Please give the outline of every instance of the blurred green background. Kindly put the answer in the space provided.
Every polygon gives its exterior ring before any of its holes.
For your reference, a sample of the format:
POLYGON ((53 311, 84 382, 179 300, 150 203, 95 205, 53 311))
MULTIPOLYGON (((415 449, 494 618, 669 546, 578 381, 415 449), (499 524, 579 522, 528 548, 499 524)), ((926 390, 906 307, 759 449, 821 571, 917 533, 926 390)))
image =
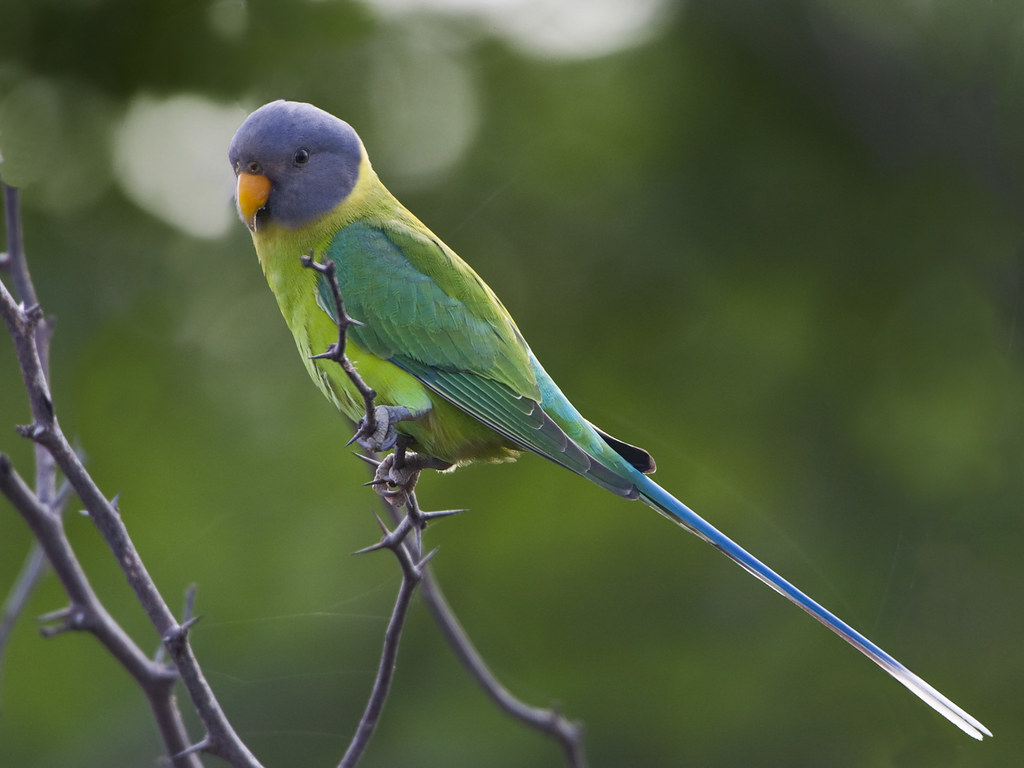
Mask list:
MULTIPOLYGON (((226 143, 248 110, 277 97, 309 100, 353 123, 385 183, 495 287, 553 377, 592 421, 657 456, 659 481, 982 720, 997 736, 974 744, 843 643, 700 542, 640 506, 617 499, 537 458, 423 478, 423 504, 472 510, 429 529, 436 571, 464 624, 502 680, 518 695, 585 721, 593 766, 1010 766, 1024 750, 1024 306, 1024 6, 963 0, 689 0, 368 0, 364 2, 37 0, 0 9, 0 174, 23 189, 25 239, 43 307, 58 317, 52 373, 58 416, 107 494, 120 493, 122 514, 163 595, 176 606, 190 583, 199 585, 194 649, 235 727, 266 766, 334 766, 348 743, 369 689, 399 574, 390 555, 349 556, 378 537, 365 469, 343 446, 351 432, 309 383, 233 209, 226 143)), ((0 678, 0 764, 27 767, 153 766, 162 750, 142 695, 91 637, 39 638, 32 618, 65 604, 53 576, 45 579, 7 647, 0 678)), ((497 713, 454 660, 421 605, 416 606, 401 649, 396 686, 363 766, 560 766, 557 747, 497 713)), ((90 522, 70 513, 67 529, 103 601, 144 648, 158 641, 90 522)), ((30 478, 31 449, 12 429, 30 418, 10 343, 0 340, 0 446, 30 478)), ((22 519, 0 500, 0 595, 12 584, 31 542, 22 519)))

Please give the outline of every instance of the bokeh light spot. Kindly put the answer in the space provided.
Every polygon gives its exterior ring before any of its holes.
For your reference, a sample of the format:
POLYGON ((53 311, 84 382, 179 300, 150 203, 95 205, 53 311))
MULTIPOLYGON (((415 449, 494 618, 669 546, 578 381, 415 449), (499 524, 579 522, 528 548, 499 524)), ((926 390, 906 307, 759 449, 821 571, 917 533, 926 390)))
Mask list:
POLYGON ((211 238, 219 236, 227 230, 234 214, 228 202, 234 177, 225 154, 231 137, 247 114, 240 106, 223 105, 194 95, 180 95, 163 100, 143 95, 133 102, 115 133, 113 150, 116 176, 127 195, 141 207, 171 225, 197 237, 211 238))

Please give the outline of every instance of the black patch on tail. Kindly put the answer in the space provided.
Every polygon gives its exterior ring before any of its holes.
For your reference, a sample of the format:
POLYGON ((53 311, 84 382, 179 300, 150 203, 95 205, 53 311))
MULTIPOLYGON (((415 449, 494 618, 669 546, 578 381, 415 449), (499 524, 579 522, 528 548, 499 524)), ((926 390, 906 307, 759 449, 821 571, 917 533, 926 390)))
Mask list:
POLYGON ((637 470, 644 474, 650 474, 656 471, 656 464, 654 458, 645 450, 617 439, 595 427, 595 429, 602 439, 618 454, 637 470))

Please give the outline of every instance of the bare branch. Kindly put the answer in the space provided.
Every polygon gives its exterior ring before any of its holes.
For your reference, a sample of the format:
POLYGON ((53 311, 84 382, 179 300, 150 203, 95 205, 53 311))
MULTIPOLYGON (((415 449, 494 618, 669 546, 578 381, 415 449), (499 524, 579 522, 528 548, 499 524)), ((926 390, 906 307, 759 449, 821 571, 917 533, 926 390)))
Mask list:
MULTIPOLYGON (((418 507, 406 496, 406 515, 396 521, 396 528, 391 532, 378 517, 377 520, 384 535, 379 543, 360 550, 358 554, 389 548, 400 562, 403 576, 394 607, 385 633, 383 647, 377 673, 369 698, 354 735, 339 764, 339 768, 353 768, 361 758, 379 722, 392 683, 401 636, 413 595, 422 578, 424 561, 420 561, 418 541, 407 541, 408 534, 419 529, 421 524, 415 517, 418 507)), ((377 430, 375 401, 376 392, 367 385, 345 354, 348 328, 357 322, 347 315, 336 274, 335 262, 317 263, 311 252, 300 260, 304 267, 313 269, 326 277, 332 293, 339 338, 325 352, 315 355, 313 359, 328 359, 338 363, 363 397, 366 413, 349 445, 364 435, 373 435, 377 430)), ((360 456, 375 465, 380 473, 382 464, 371 456, 360 456)))
POLYGON ((583 743, 583 729, 581 724, 567 719, 556 709, 545 709, 526 705, 509 692, 493 674, 464 630, 444 596, 438 583, 429 569, 422 580, 422 594, 437 624, 458 658, 481 687, 503 712, 531 727, 547 734, 559 742, 565 754, 567 763, 572 768, 586 768, 587 764, 583 743))
POLYGON ((392 532, 377 518, 385 534, 379 544, 364 551, 386 548, 393 552, 401 565, 403 576, 394 608, 385 633, 382 653, 371 694, 352 740, 339 764, 339 768, 353 768, 362 756, 379 722, 393 678, 401 636, 413 595, 423 576, 423 567, 428 558, 420 559, 414 542, 408 542, 407 537, 416 527, 408 513, 392 532))
POLYGON ((36 293, 29 275, 25 258, 24 243, 20 212, 20 198, 18 189, 3 183, 5 218, 8 244, 5 259, 0 264, 11 274, 14 288, 22 302, 27 306, 39 304, 36 293))
POLYGON ((315 261, 312 249, 307 255, 301 257, 302 266, 313 270, 325 276, 331 289, 336 321, 338 328, 338 339, 325 352, 315 355, 313 359, 326 359, 336 361, 343 369, 363 398, 365 409, 365 415, 354 437, 349 442, 350 446, 362 433, 373 434, 376 430, 376 422, 374 402, 377 393, 365 383, 345 354, 348 329, 353 325, 362 325, 359 321, 352 318, 346 313, 336 273, 336 265, 332 260, 321 264, 315 261))
MULTIPOLYGON (((385 636, 384 648, 373 690, 354 737, 338 768, 350 768, 357 763, 377 724, 389 689, 402 627, 415 587, 422 583, 424 597, 439 628, 458 658, 488 695, 508 715, 557 740, 562 747, 569 768, 587 768, 582 726, 567 719, 557 710, 531 707, 513 696, 492 673, 459 622, 426 563, 435 552, 421 558, 420 534, 428 520, 460 513, 464 510, 421 512, 414 491, 420 472, 425 468, 443 469, 451 466, 432 457, 406 452, 411 442, 399 434, 394 452, 379 462, 374 456, 357 455, 374 466, 375 476, 370 483, 382 497, 396 527, 392 532, 377 518, 385 535, 380 542, 364 549, 360 553, 386 548, 396 553, 403 570, 403 579, 385 636)), ((338 362, 364 398, 366 415, 353 440, 373 431, 365 425, 374 418, 376 393, 365 384, 344 353, 348 328, 355 322, 346 314, 333 263, 317 264, 312 253, 301 258, 303 266, 314 269, 326 277, 334 300, 339 336, 327 351, 314 357, 338 362)))
MULTIPOLYGON (((13 468, 7 456, 0 453, 0 491, 23 517, 51 563, 70 600, 70 606, 43 618, 60 623, 43 630, 47 636, 70 630, 87 630, 96 637, 140 685, 152 707, 162 736, 171 754, 184 750, 189 743, 183 722, 170 694, 176 680, 173 670, 149 660, 109 614, 97 598, 65 535, 61 519, 44 506, 13 468)), ((182 768, 198 768, 201 764, 194 760, 174 762, 182 768)))
MULTIPOLYGON (((49 346, 51 334, 50 323, 41 317, 36 293, 27 265, 20 211, 20 198, 18 190, 0 182, 4 199, 5 226, 7 237, 7 249, 0 257, 0 267, 9 273, 16 293, 23 307, 33 307, 36 311, 32 314, 35 324, 34 344, 39 358, 43 381, 49 387, 49 346)), ((37 542, 32 548, 5 602, 0 624, 0 663, 6 642, 35 587, 46 570, 47 560, 37 542)), ((53 458, 39 445, 34 448, 36 473, 35 492, 43 504, 53 507, 60 503, 56 496, 57 471, 53 458)), ((37 407, 44 408, 46 403, 40 402, 37 407)), ((26 312, 25 323, 29 316, 26 312)))
MULTIPOLYGON (((10 275, 14 290, 24 312, 23 322, 34 327, 34 343, 40 363, 39 372, 43 386, 36 388, 36 400, 31 403, 34 414, 53 408, 49 401, 49 373, 50 341, 52 334, 52 320, 44 317, 40 308, 36 291, 27 264, 20 210, 20 190, 0 182, 4 196, 5 221, 7 236, 7 250, 3 266, 10 275)), ((52 457, 41 446, 36 446, 35 452, 36 468, 36 492, 44 504, 52 504, 56 494, 57 470, 52 457)))
MULTIPOLYGON (((48 561, 43 549, 38 541, 34 540, 28 555, 11 589, 0 613, 0 669, 2 669, 3 656, 7 641, 11 634, 18 619, 25 609, 32 592, 48 569, 48 561)), ((64 507, 70 495, 70 486, 65 482, 59 491, 51 508, 55 514, 63 515, 64 507)), ((36 495, 40 496, 37 488, 36 495)))
POLYGON ((261 766, 228 723, 186 640, 190 622, 179 624, 160 595, 131 540, 116 507, 98 488, 60 429, 50 395, 47 371, 49 328, 38 305, 25 262, 17 204, 17 191, 4 185, 10 244, 5 264, 23 301, 17 302, 0 279, 0 312, 12 337, 29 400, 33 423, 17 430, 36 443, 38 492, 34 494, 16 473, 7 457, 0 454, 0 490, 23 516, 49 560, 68 595, 71 605, 51 617, 59 622, 43 630, 50 635, 69 630, 89 630, 135 678, 149 700, 171 760, 177 768, 200 768, 197 748, 191 745, 172 691, 179 675, 207 732, 199 747, 239 767, 254 768, 261 766), (65 535, 57 504, 56 468, 60 468, 110 548, 178 670, 148 659, 105 609, 89 583, 65 535))
POLYGON ((42 548, 38 542, 34 542, 5 601, 0 616, 0 666, 2 662, 6 644, 20 615, 24 612, 30 596, 42 575, 46 572, 47 560, 42 548))

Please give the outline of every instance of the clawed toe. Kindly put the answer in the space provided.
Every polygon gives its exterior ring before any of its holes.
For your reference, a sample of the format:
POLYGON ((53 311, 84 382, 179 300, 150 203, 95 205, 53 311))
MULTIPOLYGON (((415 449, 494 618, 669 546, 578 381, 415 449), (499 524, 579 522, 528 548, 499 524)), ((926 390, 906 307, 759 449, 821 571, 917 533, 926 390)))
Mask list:
POLYGON ((349 444, 356 442, 365 449, 371 452, 378 453, 391 449, 398 439, 397 424, 402 421, 412 420, 414 416, 410 410, 403 406, 395 406, 379 405, 374 408, 372 422, 368 423, 365 417, 360 420, 355 434, 349 444))
POLYGON ((402 466, 396 466, 395 454, 391 453, 386 456, 377 467, 372 484, 378 493, 390 504, 397 507, 405 505, 418 479, 420 469, 407 461, 402 462, 402 466))
POLYGON ((398 507, 407 505, 411 494, 419 478, 421 471, 425 469, 447 469, 452 465, 432 457, 397 449, 396 452, 388 454, 376 467, 374 479, 370 483, 380 495, 392 505, 398 507))

